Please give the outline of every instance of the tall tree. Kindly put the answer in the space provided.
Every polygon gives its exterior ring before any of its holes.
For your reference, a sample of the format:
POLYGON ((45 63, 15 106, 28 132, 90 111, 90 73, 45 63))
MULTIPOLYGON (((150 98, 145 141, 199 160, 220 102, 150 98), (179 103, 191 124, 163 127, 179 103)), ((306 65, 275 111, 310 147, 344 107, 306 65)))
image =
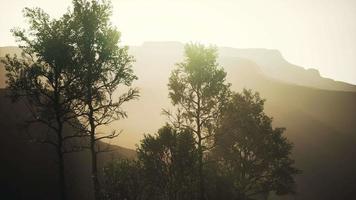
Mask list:
POLYGON ((177 67, 171 74, 168 85, 169 89, 169 95, 173 104, 178 107, 180 116, 179 117, 180 121, 178 124, 184 128, 188 128, 195 134, 196 142, 199 154, 199 166, 198 170, 199 176, 200 200, 205 199, 203 167, 204 152, 211 147, 207 144, 209 144, 216 128, 216 120, 219 116, 222 108, 226 99, 229 94, 229 84, 226 83, 226 74, 216 61, 217 57, 217 50, 213 47, 206 47, 200 44, 189 44, 185 46, 185 60, 182 62, 177 64, 177 67))
POLYGON ((235 93, 227 105, 220 122, 216 135, 216 147, 213 151, 218 162, 219 170, 223 176, 230 180, 234 187, 236 198, 244 200, 259 196, 267 196, 270 192, 274 192, 278 195, 292 193, 295 185, 294 177, 299 171, 293 166, 294 162, 290 157, 292 148, 292 144, 283 136, 284 128, 272 128, 272 118, 268 117, 264 112, 264 99, 261 99, 258 93, 254 93, 250 90, 243 90, 243 93, 235 93))
POLYGON ((97 129, 101 126, 108 125, 113 121, 127 116, 125 111, 121 108, 122 104, 138 97, 138 90, 130 88, 125 92, 120 93, 116 92, 119 86, 123 90, 125 89, 121 86, 130 86, 133 80, 137 79, 132 70, 133 57, 128 54, 128 47, 119 47, 120 34, 115 27, 111 25, 109 20, 112 13, 111 2, 105 1, 73 0, 74 9, 67 15, 71 16, 72 34, 71 34, 74 51, 73 61, 78 73, 80 89, 84 94, 82 100, 83 106, 76 110, 84 127, 83 131, 89 135, 90 141, 89 147, 92 159, 92 178, 94 186, 94 194, 96 199, 100 199, 100 193, 101 191, 98 176, 98 170, 97 157, 98 153, 106 151, 106 149, 100 146, 98 141, 105 139, 112 139, 118 136, 119 132, 114 131, 110 133, 100 133, 97 129))
POLYGON ((70 30, 67 26, 70 18, 66 15, 57 20, 50 19, 49 15, 39 8, 33 9, 25 8, 24 15, 29 21, 29 30, 24 30, 14 29, 13 32, 20 44, 23 54, 21 58, 7 56, 4 61, 8 79, 7 81, 8 87, 14 100, 22 100, 27 104, 32 117, 27 123, 28 126, 38 123, 43 124, 48 127, 48 131, 40 132, 36 132, 36 135, 30 134, 35 141, 53 146, 56 150, 59 167, 58 171, 59 177, 60 195, 61 199, 66 199, 66 185, 64 167, 64 154, 74 151, 72 147, 68 146, 68 140, 79 135, 75 132, 65 132, 65 125, 78 123, 76 116, 71 108, 79 103, 78 99, 81 93, 75 85, 78 78, 73 71, 71 58, 74 54, 73 49, 69 41, 70 30))

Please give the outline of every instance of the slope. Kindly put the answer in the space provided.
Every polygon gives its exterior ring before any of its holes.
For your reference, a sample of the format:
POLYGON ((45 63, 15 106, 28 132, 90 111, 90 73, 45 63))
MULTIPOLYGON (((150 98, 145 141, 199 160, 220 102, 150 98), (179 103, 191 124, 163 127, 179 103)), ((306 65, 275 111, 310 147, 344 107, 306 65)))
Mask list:
MULTIPOLYGON (((24 127, 24 121, 30 117, 24 104, 20 102, 16 103, 12 103, 10 99, 6 97, 7 90, 1 88, 0 93, 0 158, 1 162, 0 173, 0 199, 33 199, 44 200, 51 199, 56 200, 58 197, 56 153, 52 147, 31 142, 28 133, 38 133, 46 130, 46 127, 39 125, 34 126, 27 130, 24 127)), ((88 151, 85 151, 77 153, 69 154, 65 155, 67 185, 70 199, 92 199, 92 194, 90 172, 90 155, 88 151)), ((100 154, 99 161, 101 167, 108 161, 114 158, 123 157, 132 158, 136 156, 135 151, 114 145, 110 145, 111 153, 100 154)), ((67 131, 73 131, 68 128, 67 131)))

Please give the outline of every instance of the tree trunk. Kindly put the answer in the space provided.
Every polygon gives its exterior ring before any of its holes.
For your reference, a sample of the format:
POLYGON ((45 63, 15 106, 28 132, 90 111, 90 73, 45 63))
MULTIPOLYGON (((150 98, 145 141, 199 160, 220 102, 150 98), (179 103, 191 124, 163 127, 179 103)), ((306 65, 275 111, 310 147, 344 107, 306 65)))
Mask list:
POLYGON ((203 168, 203 147, 202 140, 200 123, 200 119, 198 117, 197 122, 198 126, 197 130, 198 140, 198 151, 199 157, 198 166, 199 184, 199 199, 201 200, 205 200, 205 186, 203 168))
POLYGON ((60 144, 57 151, 58 152, 59 164, 59 179, 60 195, 60 199, 65 200, 67 199, 66 186, 65 176, 64 165, 64 159, 62 151, 62 148, 60 144))
POLYGON ((98 177, 97 162, 96 140, 95 133, 96 135, 96 127, 94 115, 95 115, 93 105, 92 83, 93 84, 91 79, 93 66, 90 65, 88 71, 86 86, 88 91, 86 101, 87 106, 88 104, 89 113, 88 117, 90 128, 90 149, 92 162, 91 163, 91 167, 92 169, 91 174, 94 190, 94 196, 95 200, 101 200, 101 189, 98 177))
POLYGON ((59 169, 58 167, 59 173, 59 186, 60 198, 61 200, 65 200, 67 199, 66 186, 65 176, 64 163, 64 158, 63 151, 62 153, 63 147, 62 134, 63 126, 59 118, 57 116, 58 130, 57 134, 58 138, 58 143, 57 150, 59 169))
POLYGON ((98 179, 97 162, 97 154, 95 146, 96 148, 95 127, 94 117, 93 108, 91 102, 89 104, 90 115, 89 113, 90 129, 90 149, 92 161, 92 172, 91 172, 94 189, 94 194, 95 200, 101 200, 101 191, 100 184, 98 179))
POLYGON ((198 151, 199 155, 199 161, 198 165, 199 169, 198 168, 199 172, 198 171, 199 178, 199 199, 201 200, 205 200, 205 185, 204 181, 203 164, 203 152, 201 144, 201 140, 199 143, 198 151))
POLYGON ((91 146, 90 146, 92 162, 92 172, 91 172, 94 189, 94 194, 95 200, 99 200, 101 199, 100 186, 98 178, 97 165, 97 153, 95 149, 95 137, 92 137, 91 135, 91 146))
POLYGON ((65 200, 67 199, 66 186, 65 176, 64 163, 63 142, 63 122, 61 119, 61 111, 60 106, 61 108, 60 95, 60 91, 58 88, 59 83, 58 83, 60 71, 57 69, 61 68, 59 67, 55 69, 54 88, 54 107, 56 115, 56 122, 58 126, 57 135, 58 144, 57 149, 59 169, 59 177, 60 199, 65 200))
POLYGON ((198 144, 199 161, 198 166, 199 173, 198 171, 199 179, 199 199, 201 200, 205 200, 205 186, 203 168, 203 150, 202 137, 201 128, 202 130, 201 124, 200 117, 201 112, 200 101, 200 96, 198 92, 197 97, 198 98, 197 101, 198 103, 196 121, 197 128, 198 144))

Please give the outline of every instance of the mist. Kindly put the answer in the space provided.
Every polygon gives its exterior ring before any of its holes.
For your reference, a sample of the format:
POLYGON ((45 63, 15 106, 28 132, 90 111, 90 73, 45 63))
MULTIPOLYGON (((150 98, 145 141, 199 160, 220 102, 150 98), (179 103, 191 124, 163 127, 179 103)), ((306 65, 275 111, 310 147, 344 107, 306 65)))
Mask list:
POLYGON ((172 200, 196 200, 237 199, 242 200, 283 199, 352 199, 356 194, 355 188, 356 116, 356 40, 356 3, 350 0, 335 1, 307 0, 298 2, 277 0, 269 1, 165 1, 121 0, 105 1, 69 0, 58 2, 21 0, 2 2, 0 28, 0 156, 2 162, 0 178, 0 199, 30 199, 147 200, 151 199, 172 200))

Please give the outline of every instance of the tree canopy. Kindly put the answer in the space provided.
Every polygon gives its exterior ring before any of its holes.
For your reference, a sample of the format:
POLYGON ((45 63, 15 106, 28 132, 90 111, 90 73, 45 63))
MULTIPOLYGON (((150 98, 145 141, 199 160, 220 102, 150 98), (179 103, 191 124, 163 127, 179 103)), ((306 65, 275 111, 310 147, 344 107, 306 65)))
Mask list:
POLYGON ((264 104, 265 100, 261 98, 259 94, 246 89, 241 93, 235 93, 226 107, 224 111, 215 137, 217 145, 213 152, 215 158, 221 174, 231 180, 235 189, 236 196, 240 199, 248 199, 257 195, 268 195, 271 191, 279 195, 293 193, 295 188, 294 176, 299 172, 293 165, 294 161, 290 158, 292 145, 283 134, 285 128, 272 128, 272 118, 267 116, 264 112, 264 104))
POLYGON ((176 130, 170 126, 166 125, 158 131, 157 136, 146 135, 138 149, 138 160, 143 164, 144 169, 146 184, 149 188, 147 188, 150 193, 152 199, 195 199, 197 184, 196 178, 197 160, 198 156, 197 151, 192 133, 188 130, 176 130))

